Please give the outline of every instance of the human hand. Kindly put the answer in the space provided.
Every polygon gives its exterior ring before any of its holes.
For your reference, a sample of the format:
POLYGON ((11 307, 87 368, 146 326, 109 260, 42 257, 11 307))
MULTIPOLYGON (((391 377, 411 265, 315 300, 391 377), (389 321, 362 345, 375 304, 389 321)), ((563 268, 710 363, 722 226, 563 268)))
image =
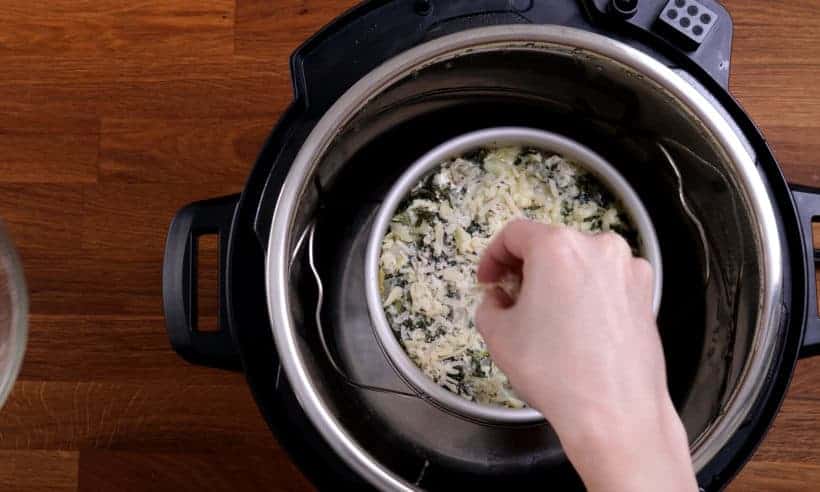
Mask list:
POLYGON ((664 358, 652 308, 652 268, 644 259, 634 258, 625 240, 612 232, 592 236, 566 228, 519 220, 502 229, 483 253, 477 276, 482 284, 496 284, 511 274, 521 275, 521 288, 515 300, 498 287, 489 287, 476 313, 476 323, 496 364, 505 372, 519 395, 543 414, 557 432, 567 454, 590 490, 697 490, 684 430, 670 399, 666 383, 664 358))

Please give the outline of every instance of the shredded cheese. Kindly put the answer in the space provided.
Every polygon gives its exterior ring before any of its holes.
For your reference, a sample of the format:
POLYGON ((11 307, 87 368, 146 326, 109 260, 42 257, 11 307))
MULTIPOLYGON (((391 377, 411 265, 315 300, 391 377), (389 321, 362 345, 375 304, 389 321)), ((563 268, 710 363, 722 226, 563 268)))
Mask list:
POLYGON ((526 218, 549 224, 563 224, 589 233, 614 230, 634 241, 634 234, 618 204, 593 176, 566 159, 531 148, 506 147, 481 150, 443 163, 416 185, 392 219, 390 230, 382 240, 379 277, 385 311, 395 334, 409 356, 436 383, 469 400, 515 408, 527 406, 512 389, 506 376, 493 362, 480 335, 475 329, 473 315, 482 294, 475 278, 479 256, 494 235, 514 218, 526 218))

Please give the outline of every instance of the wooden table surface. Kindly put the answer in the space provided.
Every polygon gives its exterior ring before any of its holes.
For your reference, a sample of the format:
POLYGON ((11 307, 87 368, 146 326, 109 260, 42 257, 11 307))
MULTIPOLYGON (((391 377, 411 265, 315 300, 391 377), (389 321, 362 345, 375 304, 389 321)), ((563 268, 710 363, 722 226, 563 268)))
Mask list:
MULTIPOLYGON (((161 306, 161 266, 166 228, 176 208, 190 201, 239 191, 266 135, 291 98, 287 56, 304 39, 355 2, 347 0, 5 0, 0 11, 0 217, 7 221, 21 252, 31 293, 30 341, 22 373, 0 417, 0 489, 9 491, 248 490, 311 490, 310 486, 277 446, 256 409, 242 375, 188 365, 171 351, 165 334, 161 306)), ((790 181, 820 186, 820 4, 815 0, 734 0, 728 3, 736 24, 731 89, 766 132, 790 181)), ((787 401, 762 447, 734 484, 732 490, 818 490, 820 486, 820 360, 800 361, 787 401)))

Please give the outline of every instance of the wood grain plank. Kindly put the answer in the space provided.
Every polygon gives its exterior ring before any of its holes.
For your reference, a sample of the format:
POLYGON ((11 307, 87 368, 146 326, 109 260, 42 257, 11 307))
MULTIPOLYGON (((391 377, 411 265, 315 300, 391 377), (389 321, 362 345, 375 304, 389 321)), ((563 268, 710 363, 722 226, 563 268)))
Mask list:
POLYGON ((724 2, 733 18, 735 26, 735 35, 732 59, 733 67, 750 62, 780 67, 789 66, 806 67, 810 69, 820 56, 820 47, 817 43, 817 33, 820 26, 820 4, 814 0, 769 0, 763 1, 729 0, 724 2))
POLYGON ((79 453, 67 451, 47 451, 43 450, 25 451, 18 450, 12 451, 0 450, 0 481, 4 490, 16 492, 73 492, 77 490, 77 486, 79 471, 79 453))
POLYGON ((809 400, 794 398, 789 398, 784 403, 771 429, 762 445, 755 454, 754 460, 789 462, 820 465, 820 433, 815 431, 817 424, 820 419, 820 400, 814 399, 809 400))
POLYGON ((186 362, 170 349, 163 318, 130 317, 80 316, 76 317, 34 315, 30 321, 29 342, 24 363, 19 378, 25 381, 54 382, 86 382, 144 384, 225 385, 234 384, 241 385, 244 381, 234 373, 192 365, 186 362))
POLYGON ((231 377, 231 384, 213 384, 195 385, 178 382, 152 383, 122 383, 18 381, 4 408, 0 422, 0 449, 61 449, 72 450, 92 448, 155 452, 216 452, 245 451, 274 448, 276 443, 252 401, 248 388, 240 374, 222 375, 215 379, 231 377))
POLYGON ((55 246, 59 245, 62 251, 75 251, 79 246, 82 234, 83 190, 82 185, 71 185, 45 184, 39 185, 1 184, 0 189, 0 213, 24 259, 45 256, 55 251, 55 246))
POLYGON ((84 281, 78 275, 72 264, 82 258, 80 247, 83 206, 83 188, 79 185, 5 185, 0 185, 0 215, 6 223, 23 262, 30 299, 30 309, 35 312, 41 309, 48 310, 63 304, 76 308, 79 295, 85 287, 84 281), (68 280, 62 284, 61 279, 68 280))
POLYGON ((803 490, 817 490, 816 486, 820 483, 820 464, 801 464, 778 462, 755 461, 746 466, 743 473, 727 490, 741 492, 791 492, 803 490))
POLYGON ((812 82, 820 71, 820 45, 817 41, 817 33, 820 26, 820 4, 812 0, 778 0, 763 2, 733 1, 725 2, 735 21, 735 36, 732 57, 730 86, 733 93, 764 131, 789 181, 820 187, 816 154, 820 131, 818 116, 820 112, 820 87, 812 82))
POLYGON ((180 185, 162 184, 138 185, 110 185, 88 189, 85 195, 85 209, 82 244, 85 256, 74 261, 89 281, 85 283, 84 302, 78 313, 89 312, 100 314, 135 314, 160 315, 162 278, 161 267, 163 261, 165 236, 173 215, 178 208, 192 201, 240 191, 243 180, 238 173, 233 176, 233 184, 226 177, 221 184, 214 183, 209 186, 187 187, 189 193, 180 193, 180 185))
MULTIPOLYGON (((32 313, 52 314, 59 313, 87 313, 89 308, 84 301, 93 290, 97 290, 92 283, 100 274, 96 273, 94 262, 83 256, 81 251, 74 247, 67 245, 63 250, 53 252, 47 256, 35 253, 29 253, 26 249, 20 248, 25 270, 27 284, 29 291, 29 306, 32 313)), ((124 300, 130 304, 140 300, 124 300)))
POLYGON ((0 183, 94 183, 97 178, 97 164, 99 148, 99 120, 95 115, 79 114, 46 114, 35 110, 22 112, 8 107, 6 101, 0 100, 0 153, 3 157, 0 161, 0 183))
MULTIPOLYGON (((281 0, 274 2, 263 0, 236 0, 235 43, 235 53, 240 56, 257 57, 271 49, 290 53, 303 41, 336 17, 359 2, 355 0, 281 0), (288 21, 288 29, 282 29, 282 21, 285 17, 288 21)), ((273 62, 278 64, 288 62, 280 59, 273 62)))
MULTIPOLYGON (((174 52, 172 47, 163 57, 151 57, 150 62, 134 57, 113 58, 102 54, 77 54, 32 61, 32 56, 16 55, 1 56, 4 62, 4 81, 20 86, 57 86, 64 84, 93 83, 99 86, 106 86, 121 82, 136 81, 158 84, 163 82, 193 80, 229 81, 235 79, 257 79, 263 77, 275 81, 276 85, 261 85, 257 88, 260 94, 277 91, 281 88, 288 94, 289 74, 287 64, 278 67, 271 63, 275 58, 289 55, 279 50, 267 50, 265 57, 256 58, 231 56, 206 57, 202 54, 188 55, 174 52)), ((87 102, 97 103, 97 97, 87 102)), ((148 91, 145 96, 150 97, 152 92, 148 91)), ((7 104, 8 100, 3 98, 2 103, 7 104)), ((26 94, 18 94, 18 99, 26 94)))
MULTIPOLYGON (((791 66, 785 67, 776 67, 761 64, 739 65, 731 69, 737 81, 733 87, 733 93, 760 124, 766 129, 768 125, 784 127, 809 128, 820 130, 820 124, 812 117, 820 111, 820 88, 817 84, 805 85, 806 67, 791 66)), ((815 71, 820 70, 820 65, 816 65, 815 71)))
POLYGON ((108 182, 149 183, 184 183, 188 185, 195 183, 238 183, 237 177, 247 175, 261 146, 279 115, 272 111, 267 115, 252 117, 205 119, 175 119, 159 127, 154 119, 107 119, 103 121, 101 134, 100 167, 101 180, 108 182))
POLYGON ((6 222, 24 262, 30 296, 32 312, 46 314, 134 314, 161 315, 161 269, 166 231, 176 210, 192 201, 240 191, 245 177, 237 171, 232 178, 232 184, 226 176, 221 183, 214 182, 194 187, 175 184, 112 185, 108 186, 0 185, 0 215, 6 222))
POLYGON ((237 172, 228 180, 203 186, 185 187, 171 183, 141 184, 111 184, 86 188, 84 195, 84 210, 81 245, 90 254, 112 258, 158 259, 157 254, 162 252, 162 248, 171 219, 178 208, 193 201, 241 191, 244 181, 243 176, 237 172))
POLYGON ((0 99, 9 112, 24 113, 28 111, 35 111, 42 115, 55 114, 86 114, 117 118, 156 118, 159 126, 179 118, 254 117, 268 115, 273 111, 279 111, 290 102, 291 94, 289 89, 270 91, 268 87, 272 80, 272 76, 264 73, 232 78, 226 69, 220 78, 178 78, 171 80, 152 81, 143 79, 112 82, 89 80, 76 80, 72 82, 48 83, 23 83, 13 86, 0 85, 0 99))
POLYGON ((8 211, 11 232, 15 238, 24 261, 31 297, 31 312, 45 314, 134 314, 161 315, 161 269, 166 231, 176 210, 189 202, 240 190, 244 178, 237 174, 233 184, 227 182, 191 187, 168 184, 94 186, 71 190, 45 188, 40 192, 7 187, 8 206, 0 206, 0 212, 8 211), (15 209, 14 200, 27 206, 15 209))
POLYGON ((816 400, 820 400, 820 391, 817 390, 820 388, 820 357, 815 357, 801 360, 799 360, 789 390, 788 399, 816 400))
POLYGON ((103 54, 110 57, 140 57, 144 59, 167 56, 169 51, 197 56, 228 55, 232 53, 233 0, 212 0, 205 2, 194 0, 144 0, 137 2, 118 0, 34 0, 24 3, 6 2, 0 14, 0 25, 5 26, 0 32, 0 56, 8 54, 28 54, 51 58, 67 54, 103 54))
POLYGON ((166 232, 173 216, 180 207, 192 201, 240 191, 244 178, 237 174, 233 184, 227 182, 193 187, 166 184, 91 186, 70 194, 71 202, 64 205, 68 212, 60 213, 60 200, 43 200, 47 210, 39 213, 37 204, 12 216, 12 232, 16 238, 24 261, 31 294, 31 312, 46 314, 134 314, 161 315, 162 264, 166 232), (36 227, 41 219, 49 223, 40 236, 36 227), (49 228, 55 229, 54 236, 48 236, 49 228), (53 210, 54 215, 49 219, 46 213, 53 210))
POLYGON ((200 492, 204 491, 223 492, 298 492, 314 490, 280 450, 271 449, 237 453, 142 453, 96 450, 83 450, 80 457, 79 492, 93 492, 107 490, 122 492, 141 492, 147 490, 155 490, 159 483, 166 490, 200 492))
MULTIPOLYGON (((766 136, 769 140, 789 182, 811 186, 820 187, 820 126, 778 126, 770 123, 766 128, 766 136)), ((820 114, 820 108, 816 108, 816 114, 820 114)), ((820 73, 820 66, 817 71, 820 73)))

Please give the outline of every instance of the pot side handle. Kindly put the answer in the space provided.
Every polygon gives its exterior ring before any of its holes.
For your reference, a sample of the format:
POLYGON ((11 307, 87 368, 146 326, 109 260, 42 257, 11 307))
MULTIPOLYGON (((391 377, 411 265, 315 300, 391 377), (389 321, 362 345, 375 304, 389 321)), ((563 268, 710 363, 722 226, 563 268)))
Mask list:
POLYGON ((807 286, 806 290, 807 302, 807 312, 804 324, 804 334, 800 357, 807 357, 820 355, 820 316, 818 312, 816 277, 815 271, 820 261, 820 250, 814 248, 812 225, 815 219, 820 219, 820 189, 796 185, 790 185, 800 221, 801 233, 806 254, 806 267, 807 286))
POLYGON ((239 194, 191 203, 178 211, 172 221, 167 236, 163 268, 162 289, 166 329, 173 348, 184 359, 194 364, 218 368, 236 370, 241 368, 240 358, 234 346, 228 327, 225 299, 226 280, 225 275, 229 230, 239 198, 239 194), (218 310, 217 331, 198 331, 197 286, 197 264, 198 252, 197 241, 202 235, 218 235, 218 310))

